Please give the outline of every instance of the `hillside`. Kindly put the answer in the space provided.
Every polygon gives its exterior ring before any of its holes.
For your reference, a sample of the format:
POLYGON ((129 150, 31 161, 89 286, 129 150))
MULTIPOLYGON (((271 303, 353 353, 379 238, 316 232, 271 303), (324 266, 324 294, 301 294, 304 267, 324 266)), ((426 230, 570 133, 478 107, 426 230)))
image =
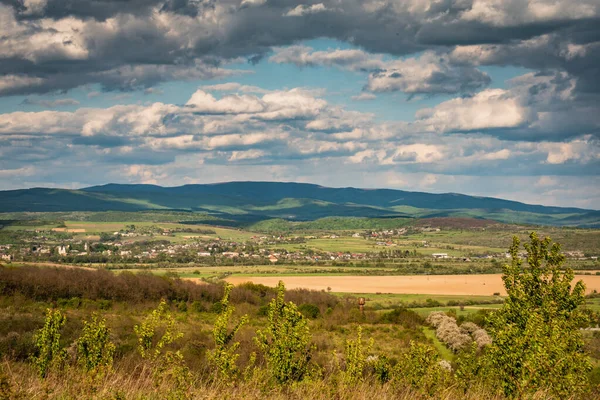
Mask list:
POLYGON ((221 218, 248 223, 276 218, 292 221, 312 221, 320 218, 333 217, 398 218, 429 218, 462 217, 488 219, 509 223, 522 223, 565 226, 600 227, 600 212, 575 208, 553 207, 534 205, 495 198, 471 196, 453 193, 437 194, 387 189, 330 188, 312 184, 272 182, 229 182, 217 184, 186 185, 177 187, 164 187, 153 185, 109 184, 76 190, 36 188, 20 190, 0 191, 0 212, 117 211, 172 210, 199 212, 221 218))

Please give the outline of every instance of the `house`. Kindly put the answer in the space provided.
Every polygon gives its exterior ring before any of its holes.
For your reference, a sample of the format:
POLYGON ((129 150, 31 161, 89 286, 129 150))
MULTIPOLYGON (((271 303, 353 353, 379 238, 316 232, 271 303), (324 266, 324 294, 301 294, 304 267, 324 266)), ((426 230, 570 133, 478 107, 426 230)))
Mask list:
POLYGON ((13 260, 13 256, 10 254, 1 254, 0 257, 3 261, 7 261, 9 262, 13 260))
POLYGON ((209 252, 199 252, 196 254, 200 257, 210 257, 211 255, 211 253, 209 252))
POLYGON ((67 254, 67 250, 66 246, 57 246, 57 250, 58 254, 62 256, 67 254))
POLYGON ((271 263, 275 263, 279 260, 278 259, 276 256, 272 255, 269 256, 269 260, 271 263))
POLYGON ((433 258, 438 259, 444 259, 449 258, 447 253, 433 253, 432 256, 433 258))

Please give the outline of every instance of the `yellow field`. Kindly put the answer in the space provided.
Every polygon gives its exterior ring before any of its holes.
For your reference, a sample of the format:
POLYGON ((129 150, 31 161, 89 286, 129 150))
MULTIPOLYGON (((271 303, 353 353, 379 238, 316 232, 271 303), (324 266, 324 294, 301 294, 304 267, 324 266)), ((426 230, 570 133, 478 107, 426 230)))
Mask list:
MULTIPOLYGON (((450 295, 491 295, 495 293, 506 294, 500 274, 490 274, 488 275, 441 275, 419 276, 294 276, 272 277, 243 277, 231 276, 226 279, 229 283, 236 284, 250 281, 254 283, 270 286, 276 286, 281 279, 288 289, 303 288, 315 290, 325 290, 329 288, 334 292, 359 293, 427 294, 450 295)), ((600 276, 578 276, 575 280, 583 280, 586 285, 586 289, 588 293, 594 290, 600 290, 600 276)))

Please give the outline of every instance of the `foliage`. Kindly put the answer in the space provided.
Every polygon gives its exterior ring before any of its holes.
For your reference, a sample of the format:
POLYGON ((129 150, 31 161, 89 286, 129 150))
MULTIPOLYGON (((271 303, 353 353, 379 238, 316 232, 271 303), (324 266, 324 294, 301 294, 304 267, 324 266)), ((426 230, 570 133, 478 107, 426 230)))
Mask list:
POLYGON ((179 338, 183 337, 183 333, 175 331, 175 320, 171 314, 167 311, 167 304, 163 299, 157 308, 151 312, 141 324, 133 327, 138 339, 138 350, 141 356, 152 363, 154 384, 159 387, 165 380, 172 382, 175 390, 171 396, 175 398, 181 398, 191 383, 191 375, 189 369, 186 365, 181 351, 164 351, 167 346, 179 338))
POLYGON ((113 362, 113 358, 115 351, 115 346, 110 340, 110 331, 106 324, 105 319, 99 319, 97 315, 94 315, 91 321, 83 321, 83 330, 81 335, 77 341, 78 355, 78 360, 85 370, 89 372, 99 371, 104 368, 110 368, 113 362))
POLYGON ((469 346, 460 351, 456 359, 455 366, 455 371, 454 375, 456 379, 459 389, 460 387, 465 393, 475 381, 483 377, 484 373, 484 366, 482 358, 478 354, 478 345, 474 342, 469 346))
POLYGON ((66 351, 61 346, 60 341, 61 335, 60 331, 66 321, 66 317, 58 310, 47 309, 45 322, 43 327, 37 331, 34 337, 34 344, 38 354, 33 356, 33 362, 37 369, 39 374, 42 378, 46 377, 50 369, 54 367, 60 366, 66 357, 66 351))
POLYGON ((489 329, 493 341, 486 356, 506 396, 522 398, 539 390, 545 390, 560 398, 572 397, 586 386, 586 374, 590 368, 588 357, 583 351, 583 341, 579 328, 584 322, 584 316, 576 308, 584 302, 585 287, 581 280, 571 287, 574 274, 570 268, 561 270, 564 258, 557 243, 552 245, 549 237, 541 240, 534 231, 530 236, 530 244, 525 244, 527 265, 523 265, 519 252, 521 242, 515 236, 510 251, 512 262, 503 267, 503 279, 508 295, 503 308, 489 316, 489 329))
POLYGON ((216 284, 198 285, 190 281, 161 277, 146 272, 134 274, 129 272, 115 274, 106 270, 91 270, 76 268, 59 268, 28 266, 23 266, 18 268, 0 267, 0 281, 3 285, 2 290, 4 295, 21 294, 34 300, 53 301, 77 297, 81 299, 125 301, 129 303, 139 303, 164 299, 171 301, 183 301, 206 300, 213 302, 220 300, 222 287, 216 284))
POLYGON ((320 315, 320 311, 319 307, 314 304, 310 304, 304 303, 306 304, 301 304, 298 309, 304 316, 311 319, 315 319, 319 317, 320 315))
POLYGON ((475 324, 467 323, 466 328, 462 329, 458 327, 456 319, 447 315, 442 312, 431 312, 426 321, 436 328, 436 334, 437 338, 448 346, 452 350, 456 352, 470 345, 473 340, 469 334, 472 327, 478 328, 475 324))
POLYGON ((427 395, 432 395, 444 384, 448 377, 448 372, 439 363, 440 360, 439 355, 434 348, 426 344, 418 343, 411 341, 410 346, 408 350, 399 361, 395 368, 393 373, 395 382, 409 386, 427 395))
POLYGON ((345 354, 346 366, 344 374, 344 381, 348 384, 353 385, 363 380, 363 374, 366 363, 367 355, 371 350, 374 342, 372 337, 365 348, 362 339, 362 327, 358 326, 355 340, 347 339, 345 343, 345 354))
POLYGON ((284 384, 289 382, 302 380, 307 373, 311 355, 311 348, 309 344, 311 338, 307 320, 298 310, 293 302, 284 302, 285 288, 281 280, 277 287, 277 296, 269 303, 267 329, 257 331, 255 341, 262 352, 267 362, 267 367, 272 377, 279 383, 284 384))
POLYGON ((228 327, 235 308, 229 304, 229 296, 233 286, 228 284, 224 288, 224 295, 221 301, 221 312, 215 322, 213 330, 213 336, 216 348, 209 353, 209 360, 216 368, 217 375, 225 381, 230 381, 238 372, 236 361, 240 354, 236 353, 240 344, 239 342, 233 342, 234 337, 238 331, 244 324, 248 322, 248 316, 244 315, 236 325, 230 331, 228 327))
POLYGON ((158 360, 163 354, 163 348, 183 336, 183 334, 175 331, 175 320, 171 314, 167 312, 167 304, 163 299, 157 308, 148 315, 141 325, 135 325, 134 330, 138 339, 138 351, 143 358, 152 361, 158 360))

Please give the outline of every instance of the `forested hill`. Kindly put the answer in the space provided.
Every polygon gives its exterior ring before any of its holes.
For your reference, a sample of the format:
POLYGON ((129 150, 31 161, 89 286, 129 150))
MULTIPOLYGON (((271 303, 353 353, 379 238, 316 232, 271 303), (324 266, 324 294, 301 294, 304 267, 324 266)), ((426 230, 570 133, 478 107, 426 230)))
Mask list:
POLYGON ((20 190, 0 191, 0 212, 97 211, 179 210, 207 212, 242 220, 259 220, 271 218, 282 218, 290 220, 311 220, 331 216, 376 217, 444 217, 451 216, 484 218, 513 223, 535 223, 553 225, 586 226, 600 226, 600 212, 575 208, 551 207, 529 204, 494 198, 469 196, 455 193, 437 194, 386 189, 331 188, 312 184, 272 182, 230 182, 215 184, 186 185, 177 187, 164 187, 153 185, 110 184, 75 190, 37 188, 20 190))

